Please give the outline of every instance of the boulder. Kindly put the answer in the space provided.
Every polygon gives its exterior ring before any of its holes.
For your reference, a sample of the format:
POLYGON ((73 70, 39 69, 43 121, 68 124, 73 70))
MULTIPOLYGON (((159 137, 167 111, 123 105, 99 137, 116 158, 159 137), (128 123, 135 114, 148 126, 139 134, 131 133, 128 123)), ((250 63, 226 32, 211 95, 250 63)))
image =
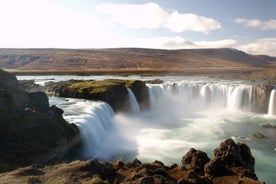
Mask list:
POLYGON ((251 135, 254 137, 258 139, 262 139, 266 138, 265 135, 261 134, 263 133, 257 132, 255 132, 251 135))
POLYGON ((199 151, 201 150, 196 150, 192 148, 182 157, 182 164, 185 169, 185 170, 189 170, 196 173, 196 174, 200 175, 204 175, 204 168, 205 164, 209 162, 210 160, 205 152, 199 151))
POLYGON ((216 148, 213 152, 213 157, 211 161, 204 166, 204 171, 206 176, 210 177, 226 175, 232 175, 234 171, 230 169, 232 168, 236 168, 237 167, 242 168, 240 172, 241 175, 245 175, 250 178, 256 179, 257 181, 257 177, 254 172, 254 168, 255 160, 251 153, 250 148, 245 144, 241 143, 237 143, 237 145, 232 139, 228 139, 221 143, 219 148, 216 148))

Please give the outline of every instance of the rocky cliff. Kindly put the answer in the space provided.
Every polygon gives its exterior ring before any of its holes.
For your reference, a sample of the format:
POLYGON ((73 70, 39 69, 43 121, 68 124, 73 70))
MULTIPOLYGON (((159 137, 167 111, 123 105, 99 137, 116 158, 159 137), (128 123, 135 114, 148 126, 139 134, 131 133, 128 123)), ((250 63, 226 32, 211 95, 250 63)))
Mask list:
POLYGON ((46 94, 39 90, 32 90, 26 87, 26 83, 20 85, 15 76, 8 73, 0 69, 0 171, 4 171, 36 163, 46 164, 55 163, 69 159, 70 155, 80 142, 79 129, 73 124, 69 124, 63 119, 62 115, 63 111, 55 106, 49 107, 48 98, 46 94))

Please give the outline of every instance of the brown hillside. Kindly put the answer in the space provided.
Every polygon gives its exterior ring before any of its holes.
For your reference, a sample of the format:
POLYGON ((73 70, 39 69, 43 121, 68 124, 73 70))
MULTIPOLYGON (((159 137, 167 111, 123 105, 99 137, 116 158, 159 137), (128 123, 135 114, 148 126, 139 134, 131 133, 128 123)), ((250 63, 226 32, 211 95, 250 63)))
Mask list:
POLYGON ((275 66, 276 58, 265 56, 255 56, 233 49, 201 49, 179 50, 165 50, 149 49, 127 48, 122 48, 120 49, 71 49, 0 49, 0 68, 8 69, 31 70, 76 70, 111 69, 160 69, 169 70, 193 68, 202 68, 206 69, 211 68, 234 68, 257 67, 268 67, 275 66))

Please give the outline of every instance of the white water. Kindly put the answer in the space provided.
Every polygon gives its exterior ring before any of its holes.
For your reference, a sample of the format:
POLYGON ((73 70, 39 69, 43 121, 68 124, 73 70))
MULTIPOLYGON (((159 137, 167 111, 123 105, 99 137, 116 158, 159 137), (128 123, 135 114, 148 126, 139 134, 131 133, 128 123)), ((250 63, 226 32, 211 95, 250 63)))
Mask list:
POLYGON ((276 181, 276 159, 275 155, 276 141, 276 133, 275 129, 264 128, 259 125, 266 123, 267 124, 276 125, 276 119, 265 115, 252 113, 251 111, 254 88, 253 86, 240 81, 219 81, 201 78, 182 79, 178 81, 174 80, 169 80, 162 84, 149 85, 150 103, 151 108, 148 112, 143 112, 120 114, 113 114, 104 107, 108 104, 98 102, 94 102, 76 99, 51 98, 51 104, 56 104, 60 107, 65 110, 65 118, 70 122, 75 122, 80 127, 84 127, 84 131, 88 131, 90 135, 86 135, 83 139, 87 139, 84 152, 84 158, 90 158, 94 157, 107 160, 114 160, 120 158, 127 161, 132 161, 135 157, 145 162, 151 162, 155 160, 159 160, 167 164, 174 163, 180 163, 181 157, 192 147, 207 152, 210 158, 214 148, 218 147, 220 142, 227 138, 231 137, 237 141, 242 141, 249 145, 256 160, 256 164, 255 169, 260 180, 264 180, 269 184, 276 181), (268 139, 255 139, 251 134, 257 131, 263 133, 268 139), (94 118, 95 113, 99 113, 101 118, 94 118))
POLYGON ((131 108, 131 112, 140 112, 140 108, 136 98, 134 94, 131 89, 127 88, 128 92, 130 106, 131 108))
POLYGON ((269 116, 273 116, 276 115, 276 89, 272 90, 271 93, 269 103, 268 114, 269 116))
POLYGON ((194 83, 180 82, 178 83, 169 83, 153 85, 148 85, 149 89, 151 107, 156 109, 164 107, 167 108, 171 105, 174 112, 181 111, 184 109, 195 112, 209 108, 226 108, 231 111, 237 111, 241 110, 246 111, 250 111, 251 107, 253 86, 249 85, 237 84, 209 83, 194 83))

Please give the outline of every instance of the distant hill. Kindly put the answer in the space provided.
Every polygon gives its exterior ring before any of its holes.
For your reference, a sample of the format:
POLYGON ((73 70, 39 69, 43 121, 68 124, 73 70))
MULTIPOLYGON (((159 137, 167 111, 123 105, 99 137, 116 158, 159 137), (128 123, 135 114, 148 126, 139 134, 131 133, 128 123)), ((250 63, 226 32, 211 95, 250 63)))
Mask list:
POLYGON ((0 49, 0 68, 8 69, 31 70, 78 70, 101 69, 170 69, 205 68, 214 68, 237 67, 241 68, 246 67, 268 67, 275 66, 276 62, 276 57, 250 55, 244 52, 234 49, 225 48, 217 49, 196 49, 174 50, 142 49, 138 48, 120 48, 116 49, 0 49))

